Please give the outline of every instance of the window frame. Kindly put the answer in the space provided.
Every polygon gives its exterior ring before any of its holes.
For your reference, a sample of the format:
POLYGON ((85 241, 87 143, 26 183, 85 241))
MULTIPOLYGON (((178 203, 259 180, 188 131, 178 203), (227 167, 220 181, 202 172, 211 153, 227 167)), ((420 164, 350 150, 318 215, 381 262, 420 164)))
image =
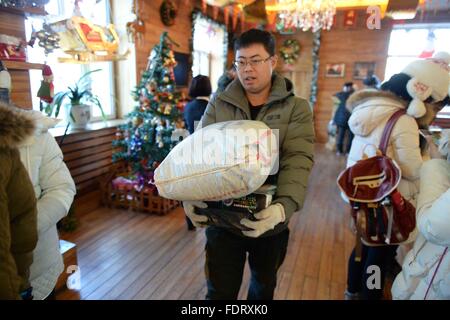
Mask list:
MULTIPOLYGON (((114 81, 115 66, 113 61, 108 62, 100 62, 105 65, 102 69, 107 69, 106 75, 101 78, 109 83, 108 90, 111 94, 107 101, 101 100, 102 106, 106 114, 106 120, 112 120, 117 118, 117 113, 118 113, 116 100, 117 98, 117 92, 114 81)), ((61 0, 50 0, 55 2, 58 9, 57 10, 57 14, 53 16, 55 21, 67 18, 67 14, 73 5, 72 2, 61 0)), ((103 0, 106 13, 107 11, 105 24, 111 23, 112 11, 111 13, 112 8, 108 0, 103 0)), ((58 126, 65 126, 68 122, 68 116, 67 108, 63 106, 57 118, 64 119, 58 126)), ((96 68, 91 64, 78 64, 81 75, 96 68)), ((103 121, 102 115, 94 116, 94 108, 98 108, 91 105, 91 116, 90 123, 94 122, 103 121)), ((32 74, 32 69, 29 73, 32 81, 31 85, 33 96, 39 86, 38 84, 33 84, 36 77, 37 79, 36 73, 32 74)), ((53 62, 48 65, 54 70, 52 71, 59 70, 65 64, 57 62, 59 66, 55 66, 53 62)), ((35 110, 40 110, 36 99, 34 96, 32 108, 35 110)), ((26 28, 31 29, 33 18, 30 16, 30 22, 28 22, 26 28)), ((75 83, 78 78, 73 78, 70 83, 75 83)), ((43 20, 40 18, 36 18, 36 20, 43 20)), ((59 91, 55 91, 56 94, 59 91)))
MULTIPOLYGON (((425 24, 394 25, 389 39, 389 43, 391 42, 391 38, 392 34, 395 30, 409 30, 418 29, 432 31, 439 29, 445 29, 450 30, 450 23, 423 23, 425 24)), ((450 106, 446 106, 442 111, 438 113, 435 120, 432 124, 444 128, 450 128, 450 106)), ((417 55, 413 55, 389 54, 389 47, 388 54, 386 59, 386 63, 385 78, 387 74, 387 69, 388 63, 390 58, 404 58, 417 59, 417 55)), ((387 80, 387 78, 384 79, 387 80)))
POLYGON ((193 60, 191 71, 193 77, 199 74, 205 75, 209 77, 211 81, 211 85, 214 93, 216 91, 218 86, 217 82, 220 77, 226 70, 227 59, 228 45, 228 33, 227 29, 225 25, 213 20, 200 12, 197 11, 192 14, 192 42, 191 46, 192 54, 192 62, 193 60), (212 24, 216 27, 222 29, 223 33, 223 49, 221 54, 216 54, 212 50, 208 51, 200 50, 195 48, 196 39, 195 36, 195 26, 198 21, 197 19, 201 19, 205 21, 210 24, 212 24), (200 56, 205 56, 208 61, 208 74, 201 73, 201 60, 200 56), (219 67, 221 70, 220 74, 215 74, 214 72, 215 77, 213 77, 213 64, 215 59, 222 60, 221 66, 219 67), (199 64, 196 63, 197 55, 199 58, 199 64), (197 71, 196 66, 198 69, 197 71))

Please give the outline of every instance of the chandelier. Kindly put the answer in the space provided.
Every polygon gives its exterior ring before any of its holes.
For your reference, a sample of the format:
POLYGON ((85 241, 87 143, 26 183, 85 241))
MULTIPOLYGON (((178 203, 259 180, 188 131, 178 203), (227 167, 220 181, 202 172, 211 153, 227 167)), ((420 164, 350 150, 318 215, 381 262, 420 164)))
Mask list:
POLYGON ((336 12, 336 0, 278 0, 276 4, 266 7, 266 11, 277 11, 277 22, 276 26, 278 31, 282 31, 300 29, 304 31, 311 30, 315 32, 321 29, 329 30, 333 23, 334 16, 336 12))

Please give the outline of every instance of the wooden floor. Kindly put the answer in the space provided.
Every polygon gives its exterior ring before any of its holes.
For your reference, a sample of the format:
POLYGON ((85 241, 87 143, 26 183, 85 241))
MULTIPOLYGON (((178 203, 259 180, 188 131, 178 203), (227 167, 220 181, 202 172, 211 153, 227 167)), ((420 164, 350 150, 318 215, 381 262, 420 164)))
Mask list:
MULTIPOLYGON (((68 290, 57 294, 58 299, 205 299, 204 254, 205 235, 203 230, 187 231, 183 211, 179 208, 164 217, 126 211, 102 208, 84 216, 76 232, 61 237, 78 245, 78 262, 81 272, 81 290, 78 294, 68 290)), ((275 294, 275 299, 342 299, 345 288, 347 260, 355 239, 348 229, 349 219, 346 208, 340 199, 335 181, 338 173, 345 165, 345 158, 339 158, 320 145, 316 147, 315 165, 310 178, 309 188, 304 208, 301 212, 295 214, 289 223, 291 231, 287 255, 278 275, 278 284, 275 294)), ((247 265, 239 298, 245 299, 249 283, 249 271, 247 265)))

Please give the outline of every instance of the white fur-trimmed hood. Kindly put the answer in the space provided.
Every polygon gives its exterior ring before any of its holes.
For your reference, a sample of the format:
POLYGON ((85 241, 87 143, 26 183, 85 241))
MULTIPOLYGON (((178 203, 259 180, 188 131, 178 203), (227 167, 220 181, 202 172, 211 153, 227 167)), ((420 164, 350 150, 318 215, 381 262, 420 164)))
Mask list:
POLYGON ((369 89, 370 90, 365 90, 359 91, 350 96, 347 102, 347 107, 352 113, 348 123, 353 133, 357 135, 364 136, 368 135, 395 112, 400 109, 405 109, 407 104, 407 103, 390 93, 386 92, 369 89))

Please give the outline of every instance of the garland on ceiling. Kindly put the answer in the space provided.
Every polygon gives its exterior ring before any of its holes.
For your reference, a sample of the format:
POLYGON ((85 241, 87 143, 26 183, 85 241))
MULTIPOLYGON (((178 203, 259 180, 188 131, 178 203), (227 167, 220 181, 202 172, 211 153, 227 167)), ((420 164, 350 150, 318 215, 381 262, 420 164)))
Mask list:
POLYGON ((320 30, 318 31, 313 33, 313 41, 312 58, 313 66, 312 79, 312 83, 310 93, 310 103, 312 110, 317 100, 317 91, 319 67, 319 52, 321 40, 321 32, 320 30))
POLYGON ((49 0, 0 0, 0 7, 9 8, 21 9, 28 8, 44 8, 45 5, 48 4, 49 0))

